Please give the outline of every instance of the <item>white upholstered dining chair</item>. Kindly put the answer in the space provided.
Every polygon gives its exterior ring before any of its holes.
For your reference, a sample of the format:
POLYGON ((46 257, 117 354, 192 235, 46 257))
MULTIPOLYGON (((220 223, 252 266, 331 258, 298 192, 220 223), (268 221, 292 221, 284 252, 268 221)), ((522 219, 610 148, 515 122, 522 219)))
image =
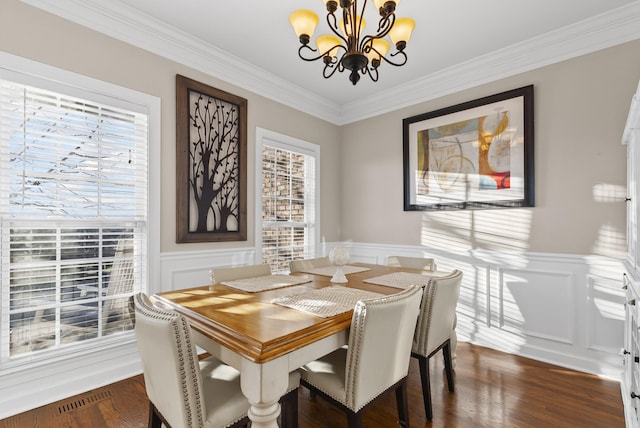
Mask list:
MULTIPOLYGON (((145 294, 139 293, 134 296, 135 316, 135 334, 142 363, 146 391, 150 402, 149 427, 159 428, 163 422, 167 427, 180 428, 199 427, 203 428, 246 427, 249 422, 247 412, 250 406, 240 388, 240 373, 213 356, 199 361, 194 344, 191 339, 191 329, 185 318, 179 314, 157 308, 145 294)), ((297 426, 297 390, 299 383, 299 374, 294 372, 290 374, 288 392, 280 402, 282 406, 282 426, 297 426)))
POLYGON ((299 370, 301 374, 301 384, 336 405, 347 413, 349 428, 360 428, 362 424, 362 414, 366 407, 391 389, 395 390, 400 421, 404 426, 408 426, 408 412, 406 382, 410 357, 410 350, 422 296, 421 287, 412 286, 398 293, 374 299, 358 301, 354 309, 347 347, 341 348, 319 359, 305 365, 299 370))
MULTIPOLYGON (((433 258, 412 257, 400 256, 389 256, 387 260, 387 266, 421 269, 429 271, 436 271, 436 264, 433 258)), ((452 327, 450 348, 452 353, 452 364, 455 369, 456 361, 457 337, 456 333, 457 315, 454 315, 454 321, 452 327)))
POLYGON ((429 368, 429 359, 442 349, 447 382, 449 391, 454 393, 454 386, 451 339, 455 332, 453 328, 456 317, 456 309, 463 273, 457 269, 446 277, 432 277, 424 288, 421 306, 411 351, 411 356, 418 359, 421 377, 425 414, 427 419, 431 420, 433 416, 431 398, 429 368))
POLYGON ((402 256, 388 256, 387 261, 387 266, 398 267, 402 267, 420 269, 434 271, 435 269, 435 260, 432 258, 412 257, 402 256))
POLYGON ((210 273, 212 284, 218 284, 224 281, 230 281, 240 279, 248 278, 271 275, 272 273, 270 265, 265 263, 265 264, 241 266, 226 268, 215 268, 210 270, 210 273))
POLYGON ((321 257, 319 258, 308 259, 298 260, 293 260, 289 262, 290 270, 292 273, 296 272, 305 271, 317 268, 329 266, 331 265, 330 257, 321 257))

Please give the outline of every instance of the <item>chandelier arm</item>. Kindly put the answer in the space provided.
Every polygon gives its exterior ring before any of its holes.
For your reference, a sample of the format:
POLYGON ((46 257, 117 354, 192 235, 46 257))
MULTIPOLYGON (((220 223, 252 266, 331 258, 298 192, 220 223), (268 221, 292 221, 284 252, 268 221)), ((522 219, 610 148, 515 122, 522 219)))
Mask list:
POLYGON ((364 17, 364 13, 366 9, 367 1, 368 0, 364 0, 363 3, 362 9, 360 10, 360 14, 358 14, 357 0, 353 0, 353 10, 354 30, 353 35, 355 36, 355 40, 354 47, 356 46, 361 47, 359 42, 361 31, 363 30, 362 25, 362 18, 364 17), (359 15, 361 19, 357 19, 359 15))
POLYGON ((381 18, 378 25, 378 33, 376 37, 382 38, 386 36, 395 24, 396 16, 394 12, 381 18))
POLYGON ((339 32, 337 23, 337 19, 334 12, 330 12, 329 14, 328 12, 326 19, 327 19, 327 23, 331 31, 345 43, 345 45, 348 45, 348 42, 346 38, 339 32))
POLYGON ((367 35, 361 39, 360 46, 359 45, 360 50, 364 50, 364 48, 368 43, 371 44, 373 39, 381 39, 387 36, 390 31, 395 23, 395 13, 391 13, 385 17, 381 18, 378 29, 378 33, 374 35, 367 35))
POLYGON ((382 57, 382 55, 373 45, 373 43, 369 43, 368 45, 363 46, 362 52, 366 55, 372 51, 373 51, 378 54, 379 57, 382 57))
POLYGON ((378 80, 378 69, 376 68, 372 68, 366 67, 366 75, 367 73, 373 82, 377 82, 378 80), (375 77, 374 75, 375 72, 375 77))
POLYGON ((303 51, 316 52, 318 52, 318 49, 314 49, 307 45, 301 45, 298 50, 298 54, 301 59, 305 61, 311 62, 323 58, 324 54, 325 53, 320 53, 319 55, 311 57, 306 57, 303 55, 303 51))
MULTIPOLYGON (((342 20, 344 29, 345 37, 342 37, 346 45, 347 51, 353 50, 355 48, 351 45, 353 37, 353 24, 354 20, 350 18, 352 16, 350 9, 342 8, 342 12, 343 16, 342 20), (351 36, 348 35, 351 31, 351 36)), ((353 4, 349 7, 353 9, 353 4)))
POLYGON ((390 57, 394 57, 398 55, 401 55, 401 62, 394 62, 389 59, 386 57, 381 57, 381 59, 390 64, 394 66, 402 66, 406 64, 408 58, 406 53, 403 51, 398 51, 398 52, 391 54, 390 57))
POLYGON ((340 62, 334 61, 330 63, 325 63, 325 66, 323 70, 323 77, 325 78, 329 78, 333 76, 336 72, 337 71, 342 71, 340 68, 340 62))

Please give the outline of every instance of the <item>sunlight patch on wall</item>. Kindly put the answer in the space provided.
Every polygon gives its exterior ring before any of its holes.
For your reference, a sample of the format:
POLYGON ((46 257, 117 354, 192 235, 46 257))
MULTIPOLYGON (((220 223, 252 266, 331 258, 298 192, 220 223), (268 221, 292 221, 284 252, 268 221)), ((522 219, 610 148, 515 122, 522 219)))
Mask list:
POLYGON ((604 183, 600 183, 593 186, 593 197, 595 202, 604 203, 615 203, 624 202, 626 198, 626 187, 621 185, 617 185, 604 183))
POLYGON ((478 249, 513 252, 522 252, 528 250, 532 213, 531 209, 496 209, 494 210, 466 210, 431 212, 423 214, 421 241, 422 245, 435 248, 440 248, 455 253, 478 249))
POLYGON ((625 314, 624 310, 625 294, 623 287, 623 272, 625 271, 622 259, 606 258, 595 256, 585 258, 588 267, 587 282, 588 288, 587 293, 588 303, 586 308, 589 315, 588 343, 590 348, 612 352, 616 352, 622 342, 622 336, 625 314), (611 333, 619 331, 619 335, 611 333))
POLYGON ((626 231, 617 230, 614 226, 607 224, 603 224, 600 228, 592 249, 593 254, 612 257, 624 257, 626 253, 626 231))
MULTIPOLYGON (((500 320, 496 317, 500 307, 500 303, 495 292, 490 292, 490 282, 496 280, 491 277, 496 274, 489 264, 478 264, 477 258, 474 262, 467 262, 460 260, 442 259, 438 266, 438 270, 447 271, 457 269, 463 272, 463 277, 459 300, 457 305, 458 323, 456 330, 458 335, 458 339, 462 341, 470 341, 481 344, 485 343, 493 346, 497 344, 502 351, 515 353, 520 352, 521 348, 526 342, 522 329, 517 327, 506 330, 499 327, 500 320)), ((516 306, 510 305, 508 310, 512 328, 518 324, 514 320, 522 317, 516 306)))
POLYGON ((593 298, 594 304, 603 318, 621 321, 624 321, 624 312, 620 310, 621 303, 617 301, 615 302, 608 299, 602 298, 593 298))
MULTIPOLYGON (((501 252, 499 251, 491 252, 475 251, 474 254, 480 257, 487 262, 497 266, 508 266, 513 269, 524 269, 530 264, 530 260, 526 254, 501 252)), ((493 280, 497 282, 497 279, 493 280)))
MULTIPOLYGON (((623 257, 626 253, 626 230, 620 230, 609 224, 603 224, 600 228, 597 236, 591 251, 595 254, 614 257, 623 257)), ((606 183, 598 183, 593 186, 593 201, 605 204, 621 204, 625 202, 627 195, 627 191, 626 186, 606 183)))
POLYGON ((616 289, 621 289, 622 283, 622 275, 625 270, 622 259, 614 258, 605 258, 598 256, 589 256, 584 258, 589 270, 588 274, 591 276, 611 280, 616 289))
POLYGON ((511 270, 503 269, 499 286, 501 296, 502 310, 500 316, 501 328, 521 334, 538 337, 565 343, 571 343, 573 336, 573 316, 575 304, 574 297, 574 276, 564 272, 547 272, 530 268, 526 270, 511 270))

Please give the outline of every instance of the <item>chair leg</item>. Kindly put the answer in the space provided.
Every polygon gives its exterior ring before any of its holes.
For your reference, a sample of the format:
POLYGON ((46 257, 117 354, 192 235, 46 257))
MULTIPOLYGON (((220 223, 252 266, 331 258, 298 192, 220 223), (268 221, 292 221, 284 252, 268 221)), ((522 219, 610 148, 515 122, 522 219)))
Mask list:
POLYGON ((443 348, 443 352, 445 371, 447 379, 448 386, 449 392, 454 392, 454 380, 452 367, 452 363, 451 346, 450 341, 447 341, 443 348))
POLYGON ((162 421, 153 403, 150 402, 149 410, 149 414, 148 427, 151 428, 161 428, 162 422, 162 421))
POLYGON ((351 411, 348 411, 348 428, 362 428, 362 412, 360 411, 356 413, 351 411))
POLYGON ((399 425, 404 428, 409 428, 409 413, 408 409, 407 388, 407 382, 406 377, 396 389, 396 401, 399 419, 399 425))
POLYGON ((423 397, 425 413, 427 420, 432 420, 432 408, 430 386, 430 379, 428 362, 428 358, 421 355, 417 356, 419 364, 421 379, 423 393, 423 397))
POLYGON ((281 406, 281 420, 282 428, 298 428, 298 389, 294 389, 281 398, 280 402, 281 406))

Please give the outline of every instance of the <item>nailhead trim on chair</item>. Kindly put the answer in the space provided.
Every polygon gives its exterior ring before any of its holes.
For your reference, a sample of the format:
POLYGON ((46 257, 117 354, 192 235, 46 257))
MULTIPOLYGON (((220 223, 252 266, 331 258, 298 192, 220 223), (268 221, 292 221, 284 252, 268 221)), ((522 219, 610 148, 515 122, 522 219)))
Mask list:
POLYGON ((352 392, 346 398, 346 403, 344 403, 356 413, 359 409, 354 409, 352 404, 356 402, 355 391, 355 374, 358 369, 357 360, 356 356, 360 354, 361 350, 359 345, 366 318, 366 305, 360 301, 356 303, 353 314, 354 314, 351 326, 352 332, 358 335, 358 336, 353 345, 350 339, 348 353, 349 359, 347 362, 347 377, 345 381, 345 389, 352 392))
MULTIPOLYGON (((350 395, 346 397, 347 403, 343 403, 355 412, 366 406, 371 400, 363 404, 356 409, 353 403, 356 403, 355 390, 355 375, 358 369, 356 356, 362 351, 359 349, 360 337, 364 329, 366 322, 366 312, 367 306, 371 307, 382 303, 386 303, 404 298, 404 296, 390 295, 378 299, 368 300, 366 304, 361 301, 357 302, 353 312, 354 314, 351 326, 351 333, 355 332, 358 336, 354 346, 349 339, 349 346, 347 366, 347 377, 345 381, 346 390, 351 391, 350 395)), ((385 391, 377 391, 376 396, 380 394, 385 391)), ((340 402, 336 397, 331 397, 340 402)))
MULTIPOLYGON (((351 396, 343 397, 338 397, 333 394, 324 391, 325 394, 355 412, 369 403, 366 403, 358 409, 353 409, 353 404, 355 400, 354 390, 355 376, 351 376, 347 375, 347 379, 345 379, 345 387, 348 391, 350 384, 352 393, 351 396)), ((352 319, 351 330, 353 334, 361 335, 363 322, 366 317, 366 305, 359 301, 355 305, 352 319)), ((358 355, 360 351, 359 346, 359 336, 353 345, 349 339, 349 354, 351 357, 347 363, 347 367, 346 369, 348 374, 354 373, 358 369, 355 356, 358 355)), ((311 382, 307 381, 307 382, 320 390, 319 386, 311 382)))
POLYGON ((418 319, 422 321, 417 327, 413 338, 418 340, 415 343, 416 352, 426 356, 426 345, 427 347, 426 332, 430 325, 433 312, 433 303, 435 299, 433 299, 438 287, 437 283, 434 281, 430 281, 425 287, 423 302, 429 302, 429 305, 422 305, 420 309, 421 313, 418 318, 418 319))
MULTIPOLYGON (((160 320, 171 322, 176 338, 180 339, 180 327, 187 344, 187 353, 189 368, 191 372, 192 376, 196 377, 196 368, 193 363, 194 362, 193 347, 190 340, 189 328, 184 318, 179 315, 161 311, 147 305, 139 293, 136 297, 136 311, 141 313, 145 316, 160 320)), ((182 384, 183 397, 188 419, 189 427, 195 426, 200 427, 204 427, 204 419, 202 409, 201 398, 198 389, 196 388, 194 400, 196 409, 196 420, 195 422, 190 404, 190 398, 185 367, 185 356, 180 341, 181 340, 177 340, 178 346, 178 353, 180 364, 180 369, 182 384)))

